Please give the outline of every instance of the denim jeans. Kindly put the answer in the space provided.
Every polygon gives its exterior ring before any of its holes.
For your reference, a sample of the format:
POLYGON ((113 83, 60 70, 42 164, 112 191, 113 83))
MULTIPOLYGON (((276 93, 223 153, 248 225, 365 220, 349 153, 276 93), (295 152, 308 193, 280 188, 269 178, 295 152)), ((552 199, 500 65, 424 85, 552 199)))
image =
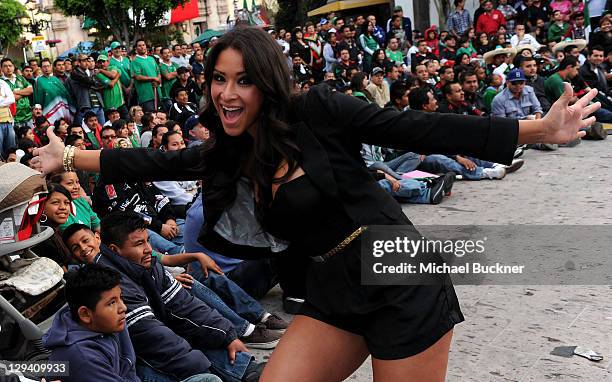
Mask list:
POLYGON ((386 161, 385 164, 394 171, 400 174, 410 172, 416 169, 419 165, 421 161, 418 154, 412 152, 408 152, 388 161, 386 161))
POLYGON ((447 172, 452 171, 459 175, 462 175, 464 179, 471 180, 481 180, 483 177, 483 168, 490 168, 494 167, 494 163, 475 158, 467 157, 466 158, 471 160, 476 164, 477 168, 474 170, 469 170, 455 160, 443 155, 433 154, 435 155, 427 155, 419 167, 421 170, 433 173, 447 172))
POLYGON ((596 118, 597 121, 601 123, 612 123, 612 111, 606 109, 602 107, 594 113, 593 114, 596 118))
POLYGON ((0 156, 5 159, 5 155, 9 148, 16 147, 15 135, 15 131, 12 122, 2 122, 0 125, 0 156))
POLYGON ((413 179, 403 179, 399 180, 400 184, 400 190, 393 192, 391 182, 385 179, 377 181, 378 183, 384 190, 390 194, 400 202, 406 202, 416 204, 429 204, 430 189, 428 188, 426 183, 413 179))
POLYGON ((228 354, 226 349, 220 349, 210 350, 200 349, 211 363, 210 373, 215 375, 207 374, 199 374, 180 381, 145 365, 137 365, 137 373, 143 382, 218 382, 220 377, 223 382, 240 382, 245 373, 248 366, 255 358, 249 353, 243 352, 236 353, 235 361, 233 365, 229 362, 228 354))
POLYGON ((185 220, 181 219, 175 219, 179 230, 179 234, 171 240, 165 238, 156 232, 150 229, 147 230, 149 235, 150 242, 153 249, 163 254, 165 253, 170 254, 176 254, 184 252, 184 240, 183 235, 185 228, 185 220))
MULTIPOLYGON (((203 225, 205 220, 202 202, 202 195, 200 194, 193 202, 189 209, 187 210, 184 235, 185 249, 188 252, 204 252, 215 260, 225 274, 249 295, 256 299, 258 299, 266 295, 271 288, 275 286, 278 282, 277 270, 271 259, 251 260, 244 260, 221 255, 206 249, 198 242, 198 237, 200 230, 203 225)), ((199 264, 194 264, 193 269, 199 269, 199 264)))
POLYGON ((213 291, 196 279, 191 286, 190 293, 210 307, 214 309, 233 324, 239 337, 243 336, 249 326, 249 322, 242 318, 226 305, 220 297, 213 291))
POLYGON ((165 374, 159 372, 148 366, 143 365, 139 365, 135 368, 137 369, 137 374, 142 382, 223 382, 220 378, 215 375, 211 374, 198 374, 190 377, 181 381, 179 381, 165 374))
POLYGON ((253 298, 226 276, 209 271, 206 279, 199 265, 195 261, 192 265, 192 270, 191 275, 219 297, 228 307, 240 317, 252 323, 259 323, 265 312, 260 303, 253 298))
POLYGON ((89 110, 95 113, 100 124, 100 125, 104 125, 106 121, 104 112, 102 108, 98 107, 94 108, 84 108, 78 111, 76 115, 74 123, 80 125, 82 124, 82 122, 85 112, 86 114, 89 110))

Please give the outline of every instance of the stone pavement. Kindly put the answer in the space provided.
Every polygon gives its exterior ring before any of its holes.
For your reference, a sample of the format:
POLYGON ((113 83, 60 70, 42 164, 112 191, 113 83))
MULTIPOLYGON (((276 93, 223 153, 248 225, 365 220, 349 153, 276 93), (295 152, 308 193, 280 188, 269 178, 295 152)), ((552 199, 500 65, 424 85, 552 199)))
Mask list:
MULTIPOLYGON (((612 381, 612 286, 513 286, 482 285, 456 287, 466 321, 456 326, 449 361, 447 381, 612 381), (595 350, 605 358, 596 363, 577 356, 566 358, 549 354, 556 346, 577 346, 595 350)), ((522 169, 500 181, 456 182, 452 195, 439 206, 421 205, 404 205, 404 211, 416 225, 435 224, 520 224, 589 225, 612 224, 612 161, 612 138, 601 142, 585 141, 573 148, 562 148, 555 152, 526 151, 523 158, 527 161, 522 169)), ((368 359, 348 380, 353 381, 372 381, 371 365, 368 359)), ((275 289, 263 301, 270 311, 280 311, 280 290, 275 289)), ((267 358, 270 352, 256 351, 258 359, 267 358)))

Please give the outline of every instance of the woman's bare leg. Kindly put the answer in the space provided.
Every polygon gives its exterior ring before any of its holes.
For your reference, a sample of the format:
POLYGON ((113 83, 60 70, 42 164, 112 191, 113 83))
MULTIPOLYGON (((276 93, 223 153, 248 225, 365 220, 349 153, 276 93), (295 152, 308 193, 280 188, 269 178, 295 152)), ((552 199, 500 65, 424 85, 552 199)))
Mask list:
POLYGON ((363 337, 359 336, 306 316, 296 315, 279 342, 263 372, 259 382, 328 382, 341 381, 347 378, 362 364, 369 354, 363 337))
POLYGON ((443 337, 430 347, 423 352, 407 358, 396 360, 383 360, 372 358, 373 372, 375 382, 415 381, 424 382, 444 382, 447 369, 449 351, 453 332, 451 329, 443 337))

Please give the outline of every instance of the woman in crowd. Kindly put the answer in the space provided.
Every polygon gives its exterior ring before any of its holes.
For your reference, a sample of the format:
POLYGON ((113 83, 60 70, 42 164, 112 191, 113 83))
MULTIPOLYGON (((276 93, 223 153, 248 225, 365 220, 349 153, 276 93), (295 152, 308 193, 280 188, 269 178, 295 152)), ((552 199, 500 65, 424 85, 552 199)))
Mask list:
POLYGON ((481 56, 483 55, 491 49, 488 36, 486 32, 482 32, 478 35, 478 39, 474 44, 474 46, 476 50, 478 55, 481 56))
POLYGON ((374 52, 373 56, 373 60, 371 66, 372 68, 376 67, 380 67, 381 69, 385 70, 386 66, 391 64, 386 55, 385 50, 381 49, 376 49, 374 52))
POLYGON ((149 147, 152 137, 152 132, 153 128, 157 125, 157 119, 155 113, 148 112, 143 115, 142 120, 142 126, 140 130, 141 132, 140 139, 140 143, 141 147, 149 147))
POLYGON ((374 98, 366 88, 368 84, 368 79, 366 74, 362 72, 356 72, 352 77, 350 82, 350 86, 352 90, 352 95, 360 99, 369 103, 374 102, 374 98))
POLYGON ((42 206, 43 210, 40 220, 40 225, 51 227, 54 231, 54 235, 31 249, 32 251, 39 256, 47 257, 53 260, 63 267, 70 262, 70 252, 63 242, 61 236, 60 227, 67 222, 71 214, 71 210, 72 198, 70 192, 60 185, 52 182, 48 187, 48 192, 42 206))
POLYGON ((297 53, 301 58, 304 65, 311 67, 313 62, 310 46, 308 44, 304 39, 302 29, 296 26, 292 32, 292 40, 290 46, 290 57, 297 53))
POLYGON ((425 153, 461 153, 497 162, 510 163, 517 145, 535 142, 563 143, 585 135, 578 130, 594 122, 594 117, 582 119, 597 110, 600 104, 588 105, 596 94, 595 89, 569 107, 572 92, 570 86, 542 120, 515 120, 383 109, 337 92, 324 85, 313 87, 307 94, 292 98, 289 71, 279 45, 260 28, 237 27, 223 35, 210 51, 205 69, 210 103, 200 119, 214 133, 211 141, 192 149, 167 152, 156 150, 66 150, 60 140, 49 130, 50 145, 37 149, 33 165, 47 173, 65 165, 100 172, 104 182, 194 179, 202 176, 206 219, 200 237, 201 244, 212 251, 251 258, 278 256, 279 252, 293 261, 293 271, 306 269, 306 299, 299 314, 295 316, 261 376, 261 381, 336 381, 348 378, 370 354, 376 380, 444 381, 454 324, 463 321, 457 297, 447 274, 440 285, 362 285, 361 280, 361 233, 373 225, 403 225, 409 235, 419 235, 396 202, 377 185, 360 157, 361 142, 425 153))
POLYGON ((374 25, 370 22, 368 22, 363 24, 362 32, 359 37, 359 41, 361 45, 362 49, 364 53, 363 62, 363 70, 365 73, 369 73, 373 67, 372 64, 374 52, 378 49, 380 49, 380 47, 373 35, 374 29, 374 25))
POLYGON ((100 227, 100 220, 96 213, 92 210, 89 199, 80 185, 80 182, 76 172, 69 171, 65 171, 49 177, 51 182, 60 185, 70 193, 71 203, 70 213, 67 220, 59 226, 59 230, 62 231, 72 224, 77 223, 84 224, 92 230, 95 231, 99 231, 100 227))

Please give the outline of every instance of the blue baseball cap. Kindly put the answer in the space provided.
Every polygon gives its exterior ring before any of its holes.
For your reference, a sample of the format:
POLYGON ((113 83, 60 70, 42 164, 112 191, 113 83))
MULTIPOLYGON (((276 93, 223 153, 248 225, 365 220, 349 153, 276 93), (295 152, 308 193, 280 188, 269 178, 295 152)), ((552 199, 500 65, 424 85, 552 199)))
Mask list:
POLYGON ((515 68, 509 72, 507 77, 507 81, 511 82, 520 81, 526 81, 526 78, 523 71, 521 69, 515 68))

